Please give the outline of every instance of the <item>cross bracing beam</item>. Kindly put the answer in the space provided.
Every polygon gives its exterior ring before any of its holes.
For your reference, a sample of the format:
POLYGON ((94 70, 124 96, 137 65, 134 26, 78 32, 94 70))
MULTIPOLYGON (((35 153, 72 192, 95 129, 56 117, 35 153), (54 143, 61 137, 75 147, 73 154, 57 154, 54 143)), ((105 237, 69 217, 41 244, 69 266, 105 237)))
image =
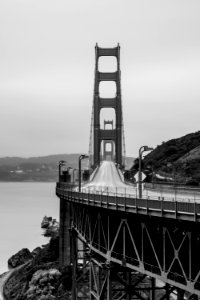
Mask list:
POLYGON ((115 109, 117 105, 117 97, 113 98, 100 98, 99 96, 98 104, 100 109, 103 108, 113 108, 115 109))
MULTIPOLYGON (((90 251, 87 257, 87 263, 80 269, 77 268, 76 273, 73 274, 74 280, 75 278, 73 288, 74 291, 72 299, 98 299, 96 300, 104 299, 108 300, 115 299, 142 299, 140 300, 149 299, 153 300, 158 298, 152 297, 151 294, 155 294, 162 290, 166 290, 164 286, 160 287, 156 287, 152 283, 152 279, 149 279, 146 275, 140 274, 116 264, 107 264, 104 259, 102 261, 102 257, 95 255, 95 252, 90 251)), ((75 261, 73 265, 78 265, 75 261)), ((166 294, 166 292, 162 293, 161 295, 166 294)))
POLYGON ((101 129, 100 131, 99 129, 99 138, 105 140, 115 140, 116 138, 116 132, 113 130, 105 130, 101 129))
POLYGON ((104 56, 115 56, 117 57, 119 53, 119 51, 118 47, 110 48, 102 48, 97 46, 99 45, 96 45, 96 51, 97 57, 104 56))
POLYGON ((153 277, 187 292, 193 294, 200 295, 200 263, 198 254, 200 251, 200 224, 196 222, 190 222, 182 220, 154 217, 151 215, 133 214, 126 211, 115 211, 101 207, 80 203, 81 195, 79 195, 79 202, 72 192, 65 202, 71 202, 72 214, 72 225, 77 234, 87 245, 90 251, 101 257, 108 264, 116 264, 137 272, 153 277))

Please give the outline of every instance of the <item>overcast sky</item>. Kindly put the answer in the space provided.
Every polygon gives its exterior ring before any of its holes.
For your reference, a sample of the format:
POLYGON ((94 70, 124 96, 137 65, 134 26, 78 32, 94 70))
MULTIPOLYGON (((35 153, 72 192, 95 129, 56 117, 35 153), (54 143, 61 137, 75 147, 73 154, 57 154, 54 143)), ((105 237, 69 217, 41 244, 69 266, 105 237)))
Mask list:
POLYGON ((51 154, 88 152, 91 114, 92 109, 94 78, 94 49, 96 41, 100 47, 115 47, 119 42, 121 47, 121 63, 123 114, 125 130, 126 152, 129 156, 137 156, 139 147, 145 145, 155 147, 165 141, 199 130, 200 106, 200 0, 192 0, 70 0, 0 0, 0 156, 22 156, 26 157, 51 154))

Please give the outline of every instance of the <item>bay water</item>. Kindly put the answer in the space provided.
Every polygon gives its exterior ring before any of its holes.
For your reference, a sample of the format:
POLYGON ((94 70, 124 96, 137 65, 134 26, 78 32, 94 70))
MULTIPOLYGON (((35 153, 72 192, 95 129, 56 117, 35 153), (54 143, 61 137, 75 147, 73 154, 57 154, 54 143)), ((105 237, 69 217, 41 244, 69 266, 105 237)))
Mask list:
POLYGON ((30 182, 0 182, 0 274, 7 271, 8 269, 7 261, 11 256, 23 248, 27 248, 31 251, 38 246, 40 246, 48 243, 49 239, 42 235, 43 231, 41 228, 41 222, 44 216, 51 216, 59 221, 59 199, 55 194, 56 183, 30 182))

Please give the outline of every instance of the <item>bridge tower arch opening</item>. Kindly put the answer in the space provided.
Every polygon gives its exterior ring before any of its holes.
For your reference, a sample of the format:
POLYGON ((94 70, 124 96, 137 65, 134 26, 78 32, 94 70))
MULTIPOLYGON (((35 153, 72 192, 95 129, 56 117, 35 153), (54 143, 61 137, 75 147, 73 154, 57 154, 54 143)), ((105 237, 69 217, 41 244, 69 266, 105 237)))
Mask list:
POLYGON ((107 130, 112 130, 116 129, 116 117, 115 110, 112 108, 102 108, 100 111, 100 129, 107 130))
POLYGON ((120 48, 119 44, 113 48, 101 48, 96 43, 95 50, 95 68, 94 91, 91 128, 90 133, 90 147, 89 151, 90 157, 90 166, 93 168, 97 167, 105 156, 107 146, 105 145, 111 144, 111 149, 109 155, 113 161, 123 168, 124 167, 125 153, 125 146, 124 137, 123 122, 121 88, 120 54, 120 48), (102 109, 114 109, 115 115, 115 126, 111 129, 101 128, 101 124, 100 115, 102 109), (111 57, 116 59, 116 71, 108 72, 103 71, 103 72, 99 70, 99 60, 103 57, 111 57), (109 82, 114 83, 114 95, 111 97, 102 96, 102 93, 100 93, 100 87, 109 82), (103 143, 103 156, 102 153, 102 141, 103 143))
POLYGON ((102 98, 106 98, 104 99, 111 98, 115 98, 117 91, 117 87, 115 82, 113 81, 102 81, 101 83, 100 81, 99 88, 99 97, 102 98))
POLYGON ((116 72, 117 70, 117 60, 115 56, 100 56, 98 60, 98 70, 101 72, 116 72))
POLYGON ((114 156, 115 145, 113 141, 111 140, 103 140, 102 143, 103 141, 102 157, 103 160, 114 161, 115 157, 114 156))
MULTIPOLYGON (((114 161, 115 157, 114 156, 115 145, 113 141, 114 140, 103 140, 102 143, 102 159, 105 160, 114 161)), ((113 120, 104 120, 104 130, 113 130, 115 125, 113 120)))

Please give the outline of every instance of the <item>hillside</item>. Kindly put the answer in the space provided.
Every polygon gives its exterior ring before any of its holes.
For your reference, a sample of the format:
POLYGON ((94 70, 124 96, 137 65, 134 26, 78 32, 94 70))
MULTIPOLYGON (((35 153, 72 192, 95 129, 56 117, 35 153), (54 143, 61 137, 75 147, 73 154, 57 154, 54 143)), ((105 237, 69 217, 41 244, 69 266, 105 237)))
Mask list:
MULTIPOLYGON (((24 157, 6 157, 0 158, 0 181, 51 181, 55 182, 58 178, 58 167, 59 161, 64 160, 66 161, 66 168, 78 169, 78 159, 80 155, 78 152, 74 154, 61 154, 38 157, 22 158, 24 157)), ((128 169, 132 165, 133 159, 132 157, 126 157, 126 166, 128 169)), ((88 169, 88 159, 84 159, 82 162, 82 169, 88 169)))
POLYGON ((73 166, 71 167, 77 167, 77 164, 78 158, 80 154, 56 154, 58 155, 53 155, 37 157, 31 157, 27 158, 19 157, 4 157, 0 158, 0 166, 7 166, 14 167, 18 166, 22 164, 38 164, 57 165, 60 160, 64 160, 71 165, 73 166))
MULTIPOLYGON (((23 158, 21 157, 6 157, 0 158, 0 181, 48 181, 52 181, 54 182, 58 180, 58 165, 60 160, 66 160, 66 168, 70 167, 78 169, 78 158, 80 154, 59 154, 57 155, 53 155, 38 157, 23 158)), ((88 161, 84 160, 82 163, 82 168, 87 168, 88 161)))
POLYGON ((144 167, 153 169, 154 171, 164 176, 175 177, 177 182, 188 183, 193 183, 200 184, 200 131, 194 133, 188 134, 182 137, 164 142, 156 147, 152 152, 145 156, 144 161, 144 167))

